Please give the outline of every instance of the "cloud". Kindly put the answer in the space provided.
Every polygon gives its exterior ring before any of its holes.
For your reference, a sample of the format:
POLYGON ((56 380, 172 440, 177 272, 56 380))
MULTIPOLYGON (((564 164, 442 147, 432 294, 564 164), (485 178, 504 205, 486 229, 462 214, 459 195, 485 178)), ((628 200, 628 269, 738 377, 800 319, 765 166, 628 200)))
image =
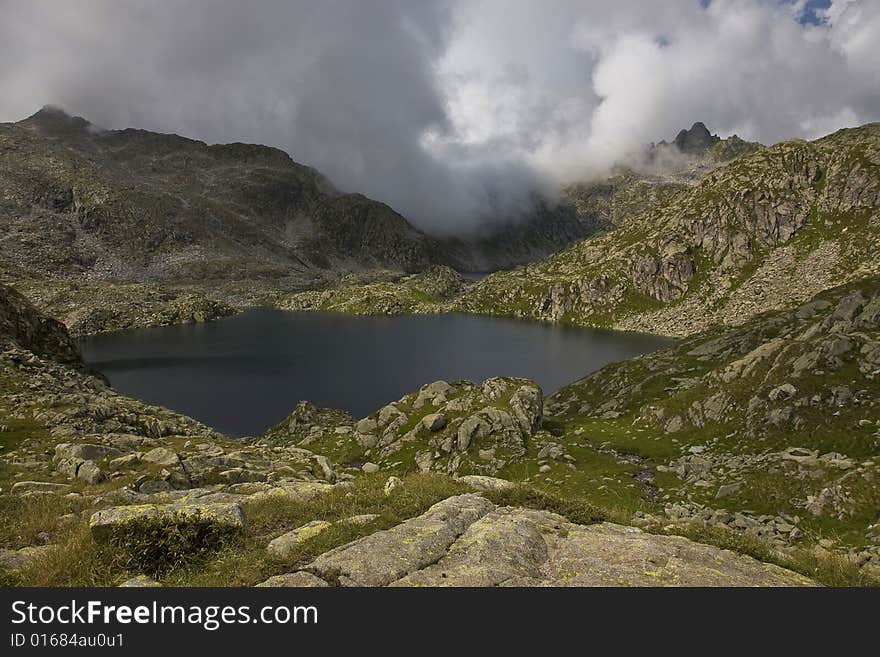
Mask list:
POLYGON ((317 167, 344 190, 359 191, 385 201, 431 232, 462 232, 493 220, 514 217, 529 204, 532 192, 597 174, 634 147, 667 137, 700 119, 716 132, 769 142, 795 137, 813 137, 840 127, 880 119, 880 3, 867 0, 835 0, 829 3, 765 0, 657 1, 512 0, 353 0, 145 3, 132 0, 79 0, 75 4, 36 0, 1 0, 4 20, 0 25, 0 120, 17 120, 50 102, 108 128, 131 126, 178 133, 209 141, 254 141, 282 147, 297 160, 317 167))

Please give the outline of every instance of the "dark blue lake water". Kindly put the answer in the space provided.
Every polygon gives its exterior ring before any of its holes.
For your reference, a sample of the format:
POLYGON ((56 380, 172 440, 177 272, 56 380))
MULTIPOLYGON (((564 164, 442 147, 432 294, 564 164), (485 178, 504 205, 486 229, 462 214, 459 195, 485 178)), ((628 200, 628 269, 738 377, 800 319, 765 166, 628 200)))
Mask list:
POLYGON ((207 324, 171 326, 105 334, 79 341, 86 362, 106 375, 115 389, 125 394, 184 413, 232 436, 257 435, 287 415, 299 400, 306 399, 318 405, 345 409, 359 418, 430 381, 465 379, 479 381, 498 374, 534 378, 548 394, 608 363, 648 352, 669 344, 670 340, 653 336, 459 314, 388 317, 365 317, 331 313, 299 313, 262 309, 207 324))

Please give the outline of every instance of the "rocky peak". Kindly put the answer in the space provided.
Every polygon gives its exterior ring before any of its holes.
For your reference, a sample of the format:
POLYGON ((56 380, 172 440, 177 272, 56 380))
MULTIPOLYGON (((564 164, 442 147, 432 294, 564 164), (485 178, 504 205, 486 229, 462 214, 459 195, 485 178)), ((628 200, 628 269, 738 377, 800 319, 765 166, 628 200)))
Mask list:
POLYGON ((19 126, 33 131, 45 137, 68 137, 81 135, 95 131, 95 127, 87 120, 78 116, 72 116, 59 107, 46 105, 34 114, 18 123, 19 126))
POLYGON ((673 142, 678 149, 683 152, 694 155, 701 155, 705 154, 707 150, 721 139, 717 136, 710 133, 704 123, 700 122, 696 122, 689 130, 684 129, 680 131, 673 142))

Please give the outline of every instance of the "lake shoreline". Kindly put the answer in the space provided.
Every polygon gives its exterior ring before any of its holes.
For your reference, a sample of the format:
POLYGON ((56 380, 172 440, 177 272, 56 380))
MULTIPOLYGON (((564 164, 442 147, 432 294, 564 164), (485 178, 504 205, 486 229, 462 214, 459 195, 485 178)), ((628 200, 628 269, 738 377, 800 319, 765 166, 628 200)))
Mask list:
POLYGON ((657 336, 460 313, 428 315, 366 316, 332 312, 297 312, 264 308, 254 309, 215 322, 135 329, 80 337, 77 341, 87 365, 102 373, 122 393, 190 415, 229 435, 255 435, 282 417, 300 399, 361 415, 399 396, 403 392, 433 380, 482 380, 496 375, 534 377, 548 394, 586 375, 604 365, 669 346, 675 341, 657 336), (263 422, 246 424, 232 417, 236 414, 262 413, 263 422), (253 390, 265 386, 262 394, 253 390))

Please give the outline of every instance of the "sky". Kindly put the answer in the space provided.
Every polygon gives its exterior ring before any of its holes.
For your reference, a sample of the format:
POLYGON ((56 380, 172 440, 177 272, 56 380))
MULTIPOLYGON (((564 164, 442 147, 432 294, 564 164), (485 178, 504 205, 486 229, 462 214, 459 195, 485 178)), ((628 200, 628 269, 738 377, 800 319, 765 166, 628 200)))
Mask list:
POLYGON ((536 190, 549 194, 566 183, 600 177, 609 167, 647 143, 672 139, 680 129, 702 120, 712 131, 769 144, 792 138, 814 138, 844 127, 880 120, 880 0, 251 0, 182 0, 158 3, 145 0, 0 0, 0 121, 18 121, 50 103, 105 128, 137 127, 215 142, 251 141, 283 148, 297 161, 316 167, 344 191, 357 191, 388 203, 422 229, 441 234, 469 232, 491 221, 518 216, 536 190))

